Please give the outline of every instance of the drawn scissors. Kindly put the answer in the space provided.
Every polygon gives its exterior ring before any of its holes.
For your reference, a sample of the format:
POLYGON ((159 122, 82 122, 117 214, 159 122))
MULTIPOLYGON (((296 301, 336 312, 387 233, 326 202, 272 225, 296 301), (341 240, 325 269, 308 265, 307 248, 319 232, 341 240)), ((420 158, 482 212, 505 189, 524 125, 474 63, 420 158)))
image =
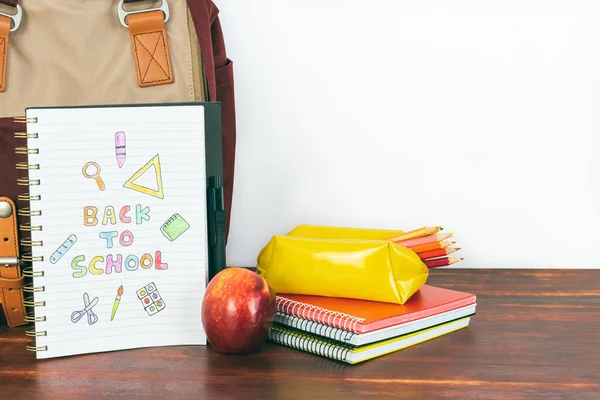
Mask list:
POLYGON ((100 190, 103 191, 105 190, 105 185, 100 176, 101 169, 99 165, 95 162, 89 162, 84 165, 84 166, 82 170, 84 177, 92 179, 95 179, 97 183, 100 190), (91 175, 88 171, 90 167, 94 167, 95 168, 95 172, 91 175))
POLYGON ((95 324, 98 320, 97 315, 91 310, 99 301, 98 297, 94 298, 90 304, 88 293, 86 292, 83 296, 85 309, 73 312, 71 316, 71 321, 76 324, 86 313, 88 317, 88 324, 91 325, 95 324))

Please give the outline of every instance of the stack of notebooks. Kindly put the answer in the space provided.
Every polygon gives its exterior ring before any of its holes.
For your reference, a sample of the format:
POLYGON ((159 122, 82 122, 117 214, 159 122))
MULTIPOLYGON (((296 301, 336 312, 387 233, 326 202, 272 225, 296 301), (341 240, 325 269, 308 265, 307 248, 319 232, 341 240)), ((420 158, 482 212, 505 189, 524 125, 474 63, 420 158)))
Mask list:
POLYGON ((476 295, 432 286, 425 285, 403 305, 370 301, 316 296, 281 294, 277 296, 277 311, 268 337, 272 342, 350 364, 354 364, 406 348, 467 327, 476 310, 476 295))

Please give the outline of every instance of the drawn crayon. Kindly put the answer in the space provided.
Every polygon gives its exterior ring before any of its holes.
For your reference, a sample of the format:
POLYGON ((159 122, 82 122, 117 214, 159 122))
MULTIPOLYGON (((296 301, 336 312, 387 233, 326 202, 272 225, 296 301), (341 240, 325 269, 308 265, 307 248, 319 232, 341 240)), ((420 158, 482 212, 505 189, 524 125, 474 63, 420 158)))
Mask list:
POLYGON ((111 317, 111 321, 113 320, 120 303, 121 297, 121 296, 123 293, 123 286, 121 285, 118 290, 117 293, 117 295, 114 302, 111 317))
POLYGON ((124 165, 126 158, 126 137, 124 132, 120 131, 115 133, 115 150, 117 162, 120 169, 124 165))

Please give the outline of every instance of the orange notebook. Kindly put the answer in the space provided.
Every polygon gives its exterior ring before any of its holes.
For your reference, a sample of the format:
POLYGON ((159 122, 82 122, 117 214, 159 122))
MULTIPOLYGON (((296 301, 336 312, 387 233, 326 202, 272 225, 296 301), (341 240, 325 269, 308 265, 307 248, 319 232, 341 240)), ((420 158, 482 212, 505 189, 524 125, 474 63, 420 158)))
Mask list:
POLYGON ((476 303, 476 295, 427 285, 425 285, 403 305, 362 300, 304 295, 278 294, 277 299, 277 311, 357 333, 365 333, 432 316, 476 303))

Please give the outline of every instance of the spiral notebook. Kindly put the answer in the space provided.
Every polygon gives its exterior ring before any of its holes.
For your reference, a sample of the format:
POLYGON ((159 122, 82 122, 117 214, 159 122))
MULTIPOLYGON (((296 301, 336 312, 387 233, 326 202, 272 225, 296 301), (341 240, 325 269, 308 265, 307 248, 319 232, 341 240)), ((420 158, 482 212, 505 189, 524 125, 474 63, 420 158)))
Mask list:
POLYGON ((21 122, 26 123, 26 131, 15 135, 24 141, 16 153, 27 154, 28 161, 17 166, 22 176, 17 182, 29 191, 18 198, 30 201, 30 208, 20 210, 20 215, 31 220, 21 223, 23 245, 32 249, 23 259, 33 263, 26 273, 33 281, 24 289, 34 295, 25 303, 34 309, 27 319, 35 325, 26 332, 36 340, 27 348, 37 352, 37 359, 145 347, 176 345, 205 345, 206 339, 200 315, 210 258, 207 198, 207 177, 222 175, 220 153, 220 109, 218 104, 192 104, 51 108, 29 108, 21 122), (217 151, 207 145, 217 141, 217 151))
POLYGON ((274 326, 269 332, 269 339, 276 343, 310 353, 350 364, 355 364, 403 349, 450 333, 468 327, 471 318, 467 317, 437 326, 363 346, 355 347, 341 344, 319 336, 280 326, 274 326))
POLYGON ((397 326, 461 308, 475 305, 476 301, 475 294, 438 287, 425 284, 403 305, 362 300, 320 296, 285 294, 278 294, 276 301, 276 308, 279 313, 297 317, 358 334, 364 334, 383 329, 397 326))
POLYGON ((335 327, 308 319, 303 318, 293 315, 276 312, 274 319, 275 323, 282 326, 317 335, 341 343, 352 346, 361 346, 404 335, 447 323, 451 321, 475 315, 476 309, 476 304, 472 304, 464 307, 419 319, 364 333, 359 333, 335 327))

